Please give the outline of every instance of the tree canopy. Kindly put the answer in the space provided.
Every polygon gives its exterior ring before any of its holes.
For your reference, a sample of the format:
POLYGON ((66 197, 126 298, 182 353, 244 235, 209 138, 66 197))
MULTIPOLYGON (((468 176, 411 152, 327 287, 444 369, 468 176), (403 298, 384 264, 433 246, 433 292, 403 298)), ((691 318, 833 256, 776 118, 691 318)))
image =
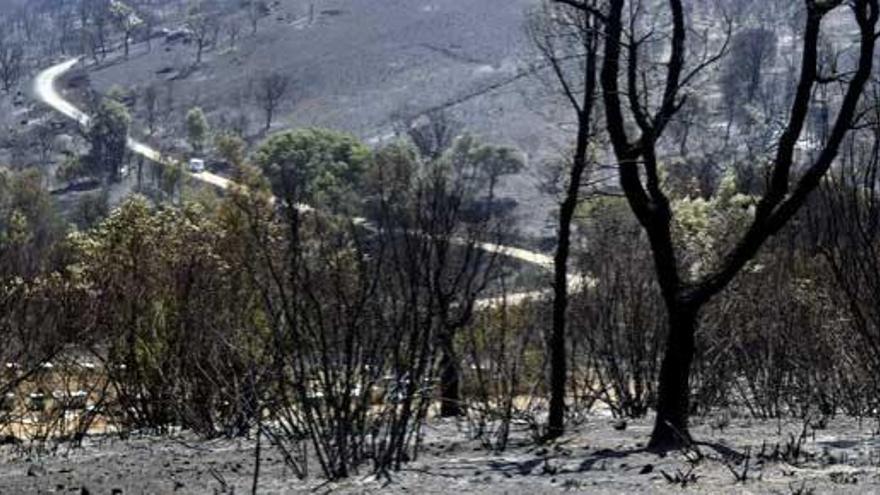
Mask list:
POLYGON ((285 132, 272 136, 260 146, 254 158, 255 164, 262 169, 270 181, 274 193, 291 205, 302 202, 335 210, 345 209, 346 205, 357 200, 356 193, 370 158, 370 150, 351 135, 323 129, 305 129, 285 132))
POLYGON ((119 180, 119 174, 125 158, 131 118, 125 106, 117 101, 108 98, 102 100, 96 109, 87 132, 87 137, 91 147, 87 157, 88 169, 94 175, 107 177, 114 182, 119 180))

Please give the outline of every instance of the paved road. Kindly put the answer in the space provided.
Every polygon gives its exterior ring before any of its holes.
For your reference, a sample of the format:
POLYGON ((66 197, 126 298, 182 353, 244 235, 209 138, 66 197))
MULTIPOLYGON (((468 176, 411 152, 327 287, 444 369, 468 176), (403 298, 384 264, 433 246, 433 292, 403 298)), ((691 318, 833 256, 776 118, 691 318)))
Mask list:
MULTIPOLYGON (((37 98, 63 115, 76 121, 82 125, 88 125, 90 118, 87 114, 68 101, 57 91, 56 80, 79 63, 80 58, 72 58, 45 69, 36 76, 34 83, 34 93, 37 98)), ((498 253, 511 258, 534 265, 549 271, 553 269, 553 258, 545 254, 520 248, 483 242, 480 247, 489 252, 498 253)), ((175 167, 178 162, 146 144, 129 138, 128 147, 132 152, 154 162, 175 167)), ((548 290, 539 290, 508 295, 504 298, 493 298, 480 301, 480 306, 493 306, 501 303, 516 304, 525 300, 547 295, 548 290)), ((189 174, 196 180, 224 189, 229 188, 234 182, 221 176, 207 172, 189 174)), ((579 287, 584 283, 581 276, 571 276, 571 288, 579 287)))
MULTIPOLYGON (((72 58, 48 68, 38 74, 34 81, 34 93, 36 97, 60 113, 84 126, 88 125, 90 117, 64 98, 57 90, 55 84, 58 78, 70 70, 79 62, 80 58, 72 58)), ((163 155, 158 151, 143 143, 129 137, 128 146, 131 151, 151 161, 166 165, 178 165, 173 159, 163 155)), ((190 174, 197 180, 224 189, 228 188, 231 184, 229 180, 221 176, 207 172, 190 174)))

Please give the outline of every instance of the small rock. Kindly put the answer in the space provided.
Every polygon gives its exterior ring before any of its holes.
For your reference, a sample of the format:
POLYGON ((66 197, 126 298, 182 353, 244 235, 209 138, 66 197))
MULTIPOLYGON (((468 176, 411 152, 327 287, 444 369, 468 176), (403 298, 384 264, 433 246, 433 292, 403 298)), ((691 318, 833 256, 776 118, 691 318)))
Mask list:
POLYGON ((625 430, 627 427, 627 423, 625 420, 616 421, 613 425, 614 430, 621 431, 625 430))
POLYGON ((91 493, 86 487, 82 487, 80 491, 80 495, 91 495, 91 493))
POLYGON ((646 464, 639 472, 639 474, 644 475, 653 472, 654 466, 651 464, 646 464))
POLYGON ((123 489, 119 488, 113 488, 111 491, 111 495, 123 495, 124 492, 123 489))

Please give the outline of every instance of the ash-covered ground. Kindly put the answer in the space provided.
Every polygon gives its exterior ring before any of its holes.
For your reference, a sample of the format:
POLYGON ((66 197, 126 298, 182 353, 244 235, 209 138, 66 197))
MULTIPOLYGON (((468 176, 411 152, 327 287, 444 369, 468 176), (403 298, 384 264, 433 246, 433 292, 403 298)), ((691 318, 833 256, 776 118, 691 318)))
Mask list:
MULTIPOLYGON (((622 431, 615 428, 622 425, 606 417, 593 417, 552 445, 539 445, 530 440, 526 428, 518 428, 507 451, 495 452, 484 449, 479 441, 469 438, 464 423, 434 421, 426 428, 425 449, 418 459, 388 477, 371 475, 368 468, 344 482, 326 483, 316 471, 305 481, 298 480, 282 461, 278 452, 264 444, 258 494, 314 493, 418 493, 422 494, 585 493, 782 493, 880 493, 880 443, 876 422, 842 418, 833 419, 823 430, 808 428, 806 437, 799 441, 804 426, 800 421, 761 421, 715 417, 695 419, 693 433, 701 442, 696 452, 674 452, 661 456, 643 449, 651 428, 651 419, 630 421, 622 431)), ((40 454, 21 446, 3 446, 0 468, 0 494, 50 493, 133 494, 180 493, 207 494, 252 492, 255 444, 249 440, 201 441, 185 433, 170 438, 142 437, 124 441, 112 438, 92 438, 80 449, 61 447, 53 454, 40 454)))

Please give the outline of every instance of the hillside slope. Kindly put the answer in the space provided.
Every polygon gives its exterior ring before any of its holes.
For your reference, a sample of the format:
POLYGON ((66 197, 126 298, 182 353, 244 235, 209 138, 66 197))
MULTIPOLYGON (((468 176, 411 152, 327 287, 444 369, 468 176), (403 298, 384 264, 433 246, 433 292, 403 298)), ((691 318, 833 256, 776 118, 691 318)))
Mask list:
POLYGON ((513 145, 527 153, 530 169, 506 184, 506 194, 517 200, 524 228, 534 234, 544 226, 549 201, 537 191, 539 157, 550 156, 559 146, 551 120, 542 117, 547 104, 535 98, 537 80, 532 77, 518 77, 531 53, 523 27, 527 11, 537 0, 329 0, 318 3, 314 17, 308 15, 308 2, 301 0, 282 0, 253 37, 246 26, 235 50, 223 39, 205 54, 203 63, 190 73, 196 54, 194 46, 155 40, 149 53, 145 44, 134 47, 130 61, 117 60, 92 71, 92 85, 105 92, 111 87, 141 88, 154 83, 173 90, 174 112, 168 119, 177 126, 188 108, 200 104, 215 123, 248 114, 252 129, 259 129, 260 111, 248 94, 260 76, 275 70, 293 78, 293 88, 272 129, 309 125, 347 130, 370 142, 391 134, 401 114, 418 114, 430 108, 447 107, 471 131, 494 143, 513 145))

